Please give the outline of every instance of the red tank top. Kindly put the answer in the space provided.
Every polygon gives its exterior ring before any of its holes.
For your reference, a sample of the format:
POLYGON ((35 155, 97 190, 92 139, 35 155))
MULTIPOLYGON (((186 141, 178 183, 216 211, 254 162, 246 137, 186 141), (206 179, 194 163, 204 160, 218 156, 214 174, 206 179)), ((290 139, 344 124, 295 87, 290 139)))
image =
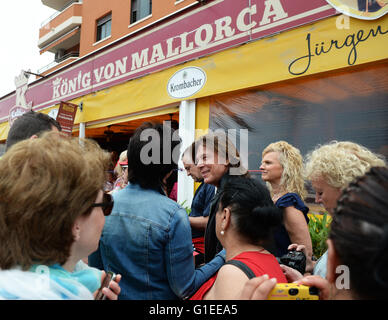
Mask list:
MULTIPOLYGON (((247 251, 236 256, 231 260, 237 260, 242 262, 246 264, 253 272, 257 276, 268 274, 270 278, 276 278, 278 283, 286 283, 288 282, 281 269, 278 262, 275 257, 271 254, 267 254, 254 251, 247 251)), ((213 285, 217 277, 217 273, 212 277, 200 287, 196 293, 189 300, 203 300, 203 297, 213 285)))

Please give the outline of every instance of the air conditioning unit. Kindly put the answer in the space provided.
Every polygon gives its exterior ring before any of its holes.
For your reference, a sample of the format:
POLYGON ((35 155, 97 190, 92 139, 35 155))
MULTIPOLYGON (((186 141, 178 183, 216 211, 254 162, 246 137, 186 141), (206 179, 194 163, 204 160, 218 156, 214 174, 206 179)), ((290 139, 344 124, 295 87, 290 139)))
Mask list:
POLYGON ((66 50, 64 49, 58 49, 55 54, 55 58, 54 59, 56 63, 57 61, 57 63, 61 61, 62 58, 65 54, 66 50))

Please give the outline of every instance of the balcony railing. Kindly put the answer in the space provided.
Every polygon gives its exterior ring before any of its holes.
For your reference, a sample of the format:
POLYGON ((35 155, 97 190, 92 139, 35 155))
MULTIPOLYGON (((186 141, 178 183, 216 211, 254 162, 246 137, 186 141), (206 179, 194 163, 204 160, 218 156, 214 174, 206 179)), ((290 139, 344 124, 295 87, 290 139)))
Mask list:
POLYGON ((53 14, 48 18, 42 22, 40 26, 41 28, 57 17, 59 15, 74 3, 81 3, 84 1, 80 0, 70 0, 68 3, 59 10, 53 14))
POLYGON ((78 58, 79 56, 79 52, 71 52, 66 54, 61 57, 57 58, 53 61, 47 65, 39 69, 38 69, 37 73, 40 74, 41 74, 52 68, 53 68, 59 64, 67 59, 72 58, 78 58))

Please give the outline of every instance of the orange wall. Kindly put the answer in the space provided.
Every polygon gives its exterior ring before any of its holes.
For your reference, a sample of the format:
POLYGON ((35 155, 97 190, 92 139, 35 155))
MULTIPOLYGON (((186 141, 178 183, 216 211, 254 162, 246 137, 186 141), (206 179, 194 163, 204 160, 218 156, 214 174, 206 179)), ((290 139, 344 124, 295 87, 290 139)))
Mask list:
POLYGON ((82 4, 73 3, 70 7, 69 7, 45 25, 39 30, 39 38, 41 38, 45 35, 51 31, 51 29, 57 27, 64 22, 70 18, 74 16, 82 16, 82 4))
POLYGON ((112 1, 100 0, 83 0, 83 17, 81 31, 80 57, 85 55, 101 47, 149 24, 162 18, 193 3, 198 2, 195 0, 185 0, 175 5, 176 0, 153 0, 152 7, 152 17, 142 22, 130 26, 130 10, 131 0, 116 0, 112 1), (111 37, 102 41, 95 45, 93 45, 96 41, 96 21, 110 12, 112 12, 112 26, 111 37))

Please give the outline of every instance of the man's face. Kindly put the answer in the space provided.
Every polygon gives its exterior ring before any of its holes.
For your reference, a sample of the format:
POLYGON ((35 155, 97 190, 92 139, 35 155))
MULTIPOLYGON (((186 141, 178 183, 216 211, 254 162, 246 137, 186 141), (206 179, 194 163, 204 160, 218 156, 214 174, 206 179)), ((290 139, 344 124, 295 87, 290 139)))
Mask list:
POLYGON ((184 167, 188 176, 192 177, 192 178, 195 182, 199 182, 203 181, 203 178, 199 168, 188 159, 188 157, 184 156, 182 160, 184 167))
POLYGON ((222 177, 228 170, 229 166, 229 162, 221 157, 211 149, 201 146, 198 150, 196 155, 196 159, 197 167, 199 168, 205 183, 215 185, 217 188, 222 177))

